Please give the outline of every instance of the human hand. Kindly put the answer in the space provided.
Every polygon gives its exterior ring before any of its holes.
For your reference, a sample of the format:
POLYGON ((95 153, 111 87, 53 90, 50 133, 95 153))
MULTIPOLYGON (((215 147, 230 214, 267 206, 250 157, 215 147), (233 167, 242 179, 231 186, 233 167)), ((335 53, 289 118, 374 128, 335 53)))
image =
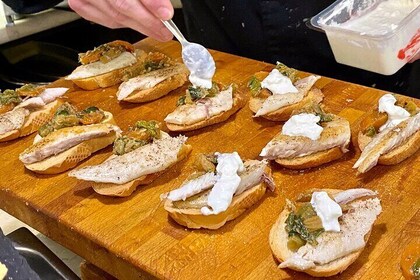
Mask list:
POLYGON ((162 24, 161 20, 168 20, 173 17, 174 11, 170 0, 68 0, 69 6, 82 17, 88 20, 92 21, 110 28, 120 28, 127 27, 135 30, 141 33, 161 41, 168 41, 172 39, 172 35, 166 27, 162 24))
POLYGON ((417 53, 409 62, 412 63, 420 59, 420 49, 417 53))

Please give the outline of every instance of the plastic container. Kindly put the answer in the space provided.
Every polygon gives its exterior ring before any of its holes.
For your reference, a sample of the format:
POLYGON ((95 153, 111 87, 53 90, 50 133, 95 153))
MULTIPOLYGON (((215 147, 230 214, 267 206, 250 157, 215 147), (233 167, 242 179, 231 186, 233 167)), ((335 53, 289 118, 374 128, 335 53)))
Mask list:
MULTIPOLYGON (((392 75, 405 65, 420 49, 420 5, 400 21, 398 25, 394 25, 392 30, 376 34, 371 32, 365 33, 351 30, 346 24, 363 16, 368 17, 370 13, 381 3, 387 1, 397 1, 395 0, 338 0, 320 13, 311 19, 311 25, 317 29, 324 30, 337 62, 351 66, 386 75, 392 75)), ((410 0, 414 3, 419 3, 419 1, 410 0)))

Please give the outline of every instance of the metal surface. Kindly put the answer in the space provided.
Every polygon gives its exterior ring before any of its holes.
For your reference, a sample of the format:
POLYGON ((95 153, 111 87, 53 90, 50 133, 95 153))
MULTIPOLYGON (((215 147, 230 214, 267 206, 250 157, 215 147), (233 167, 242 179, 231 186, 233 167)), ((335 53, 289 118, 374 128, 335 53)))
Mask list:
POLYGON ((80 278, 72 271, 50 250, 35 236, 26 228, 20 228, 6 236, 13 242, 13 245, 20 255, 25 258, 30 266, 39 276, 42 280, 77 280, 80 278))

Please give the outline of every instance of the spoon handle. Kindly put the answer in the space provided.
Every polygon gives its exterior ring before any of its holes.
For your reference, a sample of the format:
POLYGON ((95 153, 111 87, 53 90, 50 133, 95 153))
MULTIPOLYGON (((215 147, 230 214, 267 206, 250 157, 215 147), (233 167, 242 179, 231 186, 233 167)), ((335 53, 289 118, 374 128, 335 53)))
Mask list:
POLYGON ((182 45, 185 43, 187 43, 187 41, 183 35, 175 24, 172 20, 168 20, 166 21, 162 20, 163 23, 168 29, 178 40, 182 45))

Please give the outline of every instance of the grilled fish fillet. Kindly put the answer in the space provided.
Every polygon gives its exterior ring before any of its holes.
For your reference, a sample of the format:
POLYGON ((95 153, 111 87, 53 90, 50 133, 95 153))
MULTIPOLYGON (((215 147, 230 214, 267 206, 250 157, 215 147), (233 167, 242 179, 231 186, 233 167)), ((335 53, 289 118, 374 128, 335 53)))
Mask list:
POLYGON ((3 134, 7 133, 11 131, 19 129, 24 125, 26 117, 30 114, 29 110, 28 110, 24 108, 18 108, 0 115, 0 135, 3 134))
POLYGON ((280 133, 273 138, 263 149, 259 156, 268 159, 290 158, 301 157, 340 146, 343 152, 347 152, 347 147, 350 141, 351 134, 349 122, 345 119, 337 116, 335 116, 333 120, 325 123, 324 128, 318 140, 311 140, 310 138, 302 136, 292 136, 284 135, 280 133))
POLYGON ((392 128, 386 129, 373 137, 372 141, 366 146, 362 153, 360 157, 354 165, 353 168, 357 168, 358 171, 362 173, 366 172, 372 168, 376 165, 380 156, 386 153, 403 143, 407 139, 414 134, 420 129, 420 112, 414 116, 402 122, 398 125, 392 128))
POLYGON ((167 115, 164 122, 181 125, 187 125, 195 123, 217 115, 229 110, 233 107, 233 90, 231 85, 229 88, 221 92, 215 96, 210 98, 204 98, 200 100, 193 104, 189 104, 178 106, 175 111, 167 115))
POLYGON ((132 78, 127 81, 122 83, 119 87, 117 94, 117 98, 119 101, 124 99, 130 95, 137 90, 144 90, 149 89, 154 87, 158 84, 174 76, 188 71, 184 65, 179 63, 174 65, 160 69, 132 78))
POLYGON ((150 144, 141 147, 133 151, 120 156, 115 156, 96 166, 90 166, 70 172, 69 176, 82 180, 103 183, 108 183, 123 184, 129 182, 142 176, 162 171, 175 163, 179 152, 188 138, 184 136, 179 136, 177 137, 166 137, 156 140, 150 144))
POLYGON ((281 268, 289 267, 298 270, 306 270, 319 265, 327 264, 358 250, 364 247, 366 243, 364 237, 370 231, 375 220, 382 210, 379 198, 370 198, 365 200, 359 200, 349 203, 351 210, 344 213, 340 221, 340 232, 323 232, 316 240, 319 244, 314 246, 308 243, 300 248, 289 258, 282 262, 279 266, 281 268))
POLYGON ((36 97, 32 97, 25 100, 21 103, 14 108, 19 108, 36 109, 44 106, 50 103, 63 95, 67 92, 68 88, 46 88, 40 95, 36 97))
POLYGON ((299 80, 293 85, 298 89, 297 93, 273 94, 266 99, 260 108, 255 115, 255 117, 261 116, 277 110, 286 106, 300 102, 306 95, 309 91, 320 78, 320 76, 311 75, 305 78, 299 80))
MULTIPOLYGON (((271 178, 265 174, 265 169, 267 165, 267 161, 250 160, 245 162, 244 163, 244 168, 246 169, 238 174, 241 180, 240 183, 235 192, 234 195, 239 195, 249 189, 260 183, 261 181, 265 181, 270 189, 270 190, 274 191, 274 183, 271 178)), ((195 179, 186 181, 181 187, 161 196, 162 199, 167 199, 173 201, 178 201, 182 200, 184 201, 188 198, 207 190, 213 187, 217 179, 217 175, 211 172, 206 173, 195 179)))
POLYGON ((104 136, 112 132, 112 131, 119 132, 120 130, 117 126, 108 124, 95 124, 89 125, 63 128, 51 133, 21 153, 19 159, 25 164, 29 164, 40 161, 48 157, 58 154, 87 140, 104 136))

